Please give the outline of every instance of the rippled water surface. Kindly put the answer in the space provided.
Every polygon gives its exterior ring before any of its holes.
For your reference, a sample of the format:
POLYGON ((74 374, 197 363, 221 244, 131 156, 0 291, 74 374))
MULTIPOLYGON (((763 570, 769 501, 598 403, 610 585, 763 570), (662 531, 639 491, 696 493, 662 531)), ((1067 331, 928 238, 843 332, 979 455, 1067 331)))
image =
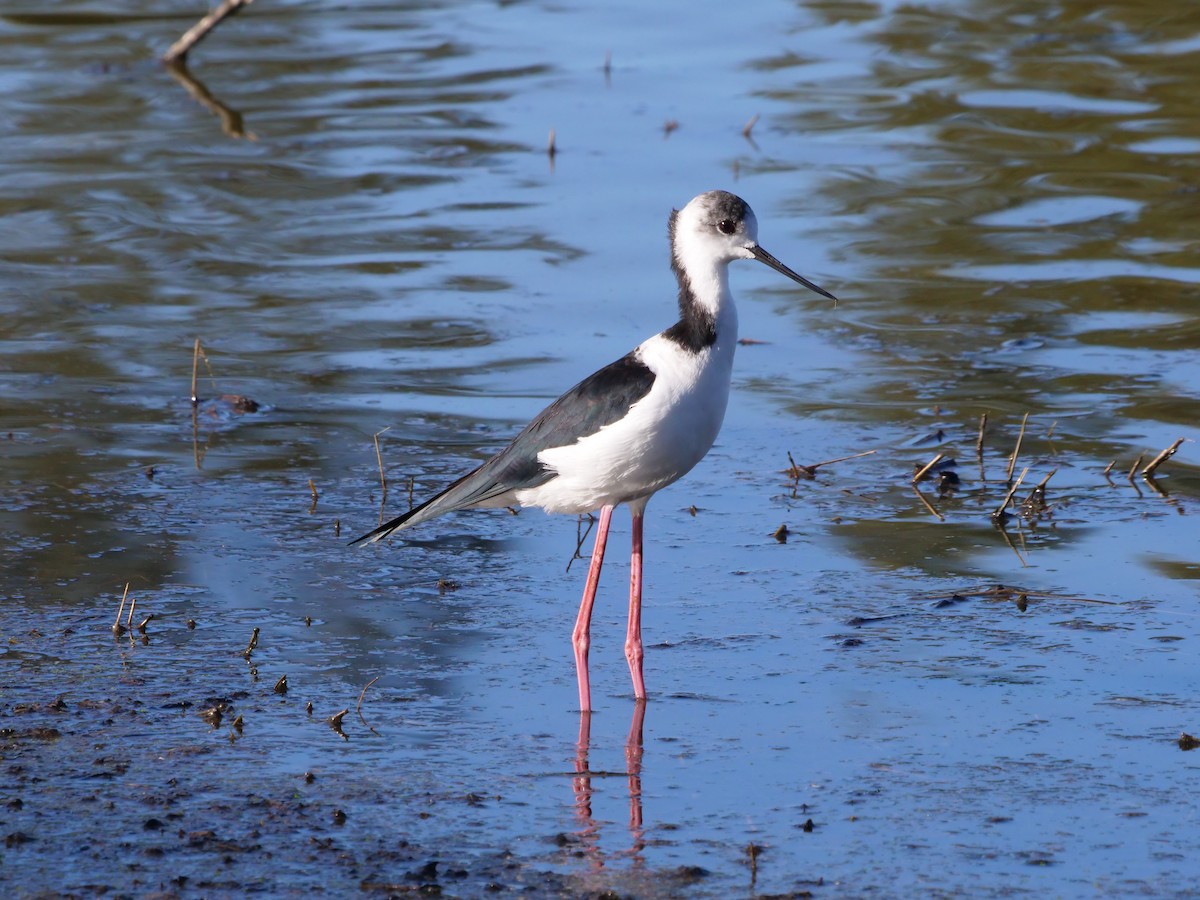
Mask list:
POLYGON ((1200 876, 1195 804, 1200 758, 1179 735, 1198 730, 1200 387, 1197 243, 1200 142, 1200 9, 1169 3, 349 4, 260 0, 197 47, 183 72, 155 59, 202 12, 203 3, 8 3, 0 14, 0 637, 0 880, 6 895, 330 893, 677 897, 1189 895, 1200 876), (579 719, 568 637, 584 576, 574 519, 500 510, 449 515, 366 551, 345 544, 492 453, 560 391, 673 321, 667 212, 710 188, 732 189, 755 207, 763 246, 840 297, 837 307, 750 262, 732 267, 743 335, 725 429, 708 459, 649 506, 645 623, 649 705, 634 706, 622 652, 628 518, 619 511, 592 634, 594 716, 579 719), (127 584, 146 633, 110 630, 127 584), (1179 450, 1147 480, 1140 471, 1180 438, 1179 450), (917 491, 913 471, 945 454, 917 491), (196 339, 199 405, 190 403, 196 339))

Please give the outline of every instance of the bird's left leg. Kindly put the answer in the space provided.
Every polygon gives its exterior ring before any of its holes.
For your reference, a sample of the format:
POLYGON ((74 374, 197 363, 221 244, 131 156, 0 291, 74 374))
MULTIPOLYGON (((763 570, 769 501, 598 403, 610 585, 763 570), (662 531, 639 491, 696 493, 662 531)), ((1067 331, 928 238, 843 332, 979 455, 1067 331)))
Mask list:
POLYGON ((643 665, 644 653, 641 630, 643 548, 643 524, 644 514, 642 509, 632 508, 632 539, 630 601, 628 627, 625 645, 625 654, 628 662, 636 699, 645 701, 646 695, 643 676, 643 665))
POLYGON ((591 710, 588 658, 590 643, 590 625, 595 597, 601 570, 609 528, 614 507, 609 504, 601 509, 595 542, 584 592, 572 637, 580 699, 580 710, 586 713, 591 710))

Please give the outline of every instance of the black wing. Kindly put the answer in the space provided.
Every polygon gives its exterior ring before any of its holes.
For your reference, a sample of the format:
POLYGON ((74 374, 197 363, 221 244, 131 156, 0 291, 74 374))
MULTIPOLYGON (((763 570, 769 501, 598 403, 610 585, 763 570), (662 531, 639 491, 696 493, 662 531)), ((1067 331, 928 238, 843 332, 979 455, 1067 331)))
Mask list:
POLYGON ((534 488, 548 482, 554 475, 537 459, 542 450, 569 445, 624 417, 632 406, 648 394, 655 380, 655 373, 638 358, 635 351, 593 373, 561 396, 531 421, 503 450, 426 502, 351 542, 355 544, 383 539, 396 530, 456 510, 475 506, 513 490, 534 488))

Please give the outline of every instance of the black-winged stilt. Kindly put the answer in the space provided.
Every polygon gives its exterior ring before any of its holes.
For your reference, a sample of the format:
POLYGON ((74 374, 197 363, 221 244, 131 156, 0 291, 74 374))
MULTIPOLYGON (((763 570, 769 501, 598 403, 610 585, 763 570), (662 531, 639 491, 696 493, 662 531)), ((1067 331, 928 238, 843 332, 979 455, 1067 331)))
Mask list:
POLYGON ((744 200, 722 190, 703 193, 670 216, 671 265, 679 284, 679 320, 620 359, 589 376, 549 405, 503 450, 429 500, 352 542, 376 542, 395 532, 452 511, 473 507, 538 506, 549 512, 573 514, 599 512, 599 521, 584 592, 572 637, 582 711, 591 710, 588 662, 591 616, 613 509, 627 503, 633 516, 630 605, 625 651, 637 700, 645 699, 641 629, 643 518, 649 497, 686 474, 708 453, 721 427, 727 404, 737 333, 737 312, 728 284, 728 263, 738 259, 756 259, 820 295, 836 301, 833 295, 793 271, 758 245, 756 216, 744 200))

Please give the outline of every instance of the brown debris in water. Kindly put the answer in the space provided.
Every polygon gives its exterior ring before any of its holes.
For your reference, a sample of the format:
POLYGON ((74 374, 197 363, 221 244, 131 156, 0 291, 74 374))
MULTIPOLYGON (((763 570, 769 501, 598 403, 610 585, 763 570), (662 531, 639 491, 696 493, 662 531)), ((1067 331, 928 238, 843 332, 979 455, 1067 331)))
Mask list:
POLYGON ((327 721, 332 730, 345 740, 348 740, 348 736, 345 733, 342 726, 345 715, 349 712, 348 708, 342 710, 330 717, 327 721))
POLYGON ((915 485, 922 480, 947 457, 944 453, 938 452, 930 461, 916 469, 912 478, 911 483, 915 485))
POLYGON ((121 619, 129 589, 129 584, 127 581, 122 595, 116 619, 111 629, 115 637, 121 636, 127 629, 121 623, 121 619))
MULTIPOLYGON (((1186 439, 1181 437, 1175 441, 1172 445, 1160 452, 1150 463, 1146 465, 1141 474, 1147 479, 1152 479, 1156 470, 1176 453, 1179 448, 1186 439)), ((1141 458, 1139 455, 1139 463, 1141 458)))
POLYGON ((1027 411, 1023 417, 1020 430, 1006 470, 1006 481, 1011 482, 1013 473, 1015 469, 1021 446, 1028 422, 1029 414, 1027 411))
POLYGON ((219 5, 204 16, 181 36, 163 55, 162 61, 168 65, 175 64, 182 65, 186 60, 187 54, 213 31, 221 22, 237 13, 254 0, 223 0, 219 5))
POLYGON ((747 845, 745 851, 749 861, 751 872, 751 886, 755 885, 757 877, 757 861, 764 848, 752 842, 747 845))
POLYGON ((366 684, 360 693, 356 707, 356 711, 361 722, 374 733, 378 734, 373 727, 366 721, 362 714, 361 709, 366 692, 374 683, 378 681, 381 676, 376 676, 366 684))
POLYGON ((877 450, 868 450, 862 452, 822 461, 808 465, 798 464, 789 450, 787 454, 790 467, 782 472, 797 483, 800 479, 811 480, 815 479, 817 468, 874 454, 877 450))
POLYGON ((228 709, 228 705, 223 701, 219 701, 211 707, 201 711, 200 715, 215 729, 220 726, 224 712, 228 709))
POLYGON ((916 599, 924 601, 957 600, 972 598, 1005 602, 1014 602, 1023 613, 1027 607, 1029 600, 1054 600, 1112 606, 1123 606, 1118 602, 1098 599, 1052 591, 1035 591, 1003 584, 994 584, 986 587, 948 592, 927 592, 916 595, 916 599))
POLYGON ((260 631, 259 627, 254 627, 248 644, 243 653, 244 658, 249 660, 254 649, 257 647, 259 638, 260 631))

